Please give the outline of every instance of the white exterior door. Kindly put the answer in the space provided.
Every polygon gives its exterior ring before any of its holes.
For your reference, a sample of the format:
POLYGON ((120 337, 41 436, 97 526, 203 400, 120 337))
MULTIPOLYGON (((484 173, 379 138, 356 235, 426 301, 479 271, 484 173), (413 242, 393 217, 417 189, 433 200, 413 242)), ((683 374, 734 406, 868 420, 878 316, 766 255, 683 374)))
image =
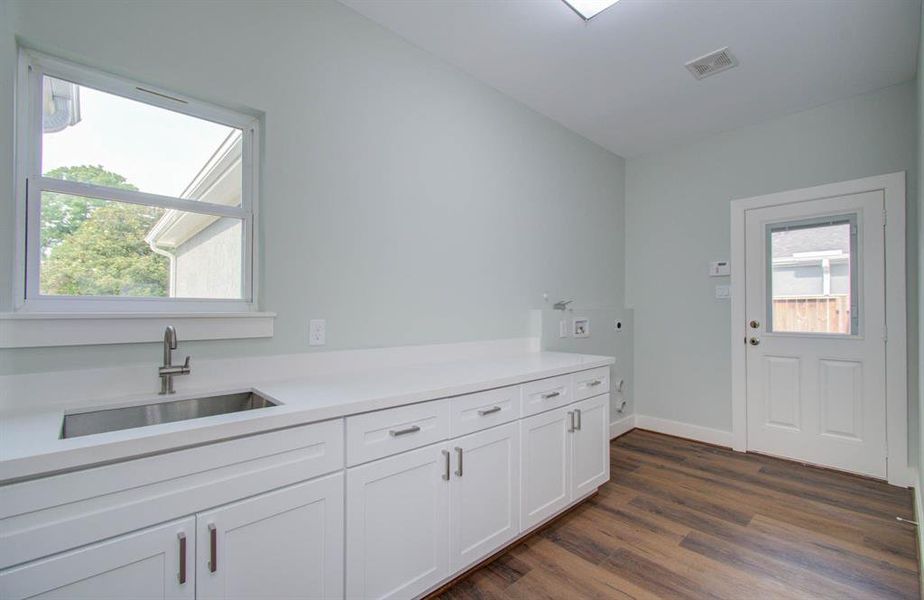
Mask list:
POLYGON ((520 422, 522 466, 521 510, 522 528, 526 530, 538 524, 569 504, 571 497, 571 419, 573 414, 569 407, 562 407, 526 418, 520 422))
POLYGON ((449 447, 441 444, 426 447, 349 469, 347 475, 347 599, 414 598, 450 574, 450 494, 449 447))
POLYGON ((343 591, 343 475, 339 473, 264 494, 197 515, 197 599, 237 599, 294 598, 315 599, 342 598, 343 591))
POLYGON ((452 570, 459 571, 494 551, 519 534, 519 481, 520 447, 518 423, 511 423, 465 436, 453 442, 454 466, 451 487, 451 526, 452 570))
POLYGON ((575 430, 572 436, 572 462, 571 473, 572 489, 571 498, 576 499, 592 492, 609 479, 610 473, 609 448, 609 395, 605 394, 582 401, 570 407, 574 414, 575 430))
POLYGON ((11 600, 39 598, 43 600, 118 600, 129 598, 136 600, 192 600, 195 595, 195 519, 190 517, 112 539, 4 571, 0 575, 0 598, 11 600))
POLYGON ((886 477, 884 197, 882 191, 876 191, 747 210, 745 214, 745 301, 747 324, 747 357, 747 449, 881 478, 886 477))

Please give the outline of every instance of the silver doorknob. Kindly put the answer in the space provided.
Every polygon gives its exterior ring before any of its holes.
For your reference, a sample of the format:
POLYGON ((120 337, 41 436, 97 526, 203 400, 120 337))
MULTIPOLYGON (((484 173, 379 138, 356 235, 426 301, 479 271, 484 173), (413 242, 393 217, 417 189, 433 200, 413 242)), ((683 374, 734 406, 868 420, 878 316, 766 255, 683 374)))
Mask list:
POLYGON ((760 343, 760 339, 756 337, 750 337, 748 341, 750 345, 755 346, 759 345, 760 343))
POLYGON ((750 320, 749 325, 752 329, 756 329, 760 327, 760 325, 759 321, 755 320, 750 320))

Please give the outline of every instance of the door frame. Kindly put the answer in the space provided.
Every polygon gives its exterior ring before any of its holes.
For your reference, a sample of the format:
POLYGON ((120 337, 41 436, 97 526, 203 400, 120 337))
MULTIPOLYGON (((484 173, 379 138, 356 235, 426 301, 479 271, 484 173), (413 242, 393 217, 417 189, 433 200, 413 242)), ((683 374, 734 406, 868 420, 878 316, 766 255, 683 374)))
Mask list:
POLYGON ((731 200, 731 357, 732 379, 732 446, 735 451, 748 451, 747 426, 746 345, 742 342, 746 337, 745 274, 745 215, 747 210, 874 191, 883 191, 885 203, 885 311, 886 395, 887 480, 890 484, 906 487, 912 483, 908 462, 908 423, 907 370, 905 219, 906 175, 905 171, 740 199, 731 200))

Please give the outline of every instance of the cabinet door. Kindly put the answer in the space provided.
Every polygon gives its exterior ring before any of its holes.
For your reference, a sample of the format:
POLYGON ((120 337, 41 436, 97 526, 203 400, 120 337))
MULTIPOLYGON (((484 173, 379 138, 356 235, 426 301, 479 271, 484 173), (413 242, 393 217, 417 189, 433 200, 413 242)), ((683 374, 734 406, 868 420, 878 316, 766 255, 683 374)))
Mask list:
POLYGON ((436 444, 349 469, 347 475, 347 597, 368 599, 389 598, 410 598, 420 594, 449 575, 450 490, 449 447, 444 444, 436 444))
POLYGON ((193 599, 195 594, 194 556, 195 540, 195 518, 189 517, 112 539, 0 572, 0 598, 11 600, 38 598, 45 600, 97 600, 130 598, 134 600, 193 599))
POLYGON ((313 599, 342 597, 343 559, 343 473, 338 473, 323 478, 283 488, 197 515, 197 599, 290 598, 313 599))
POLYGON ((452 442, 453 466, 451 489, 451 527, 452 571, 456 572, 478 561, 517 536, 519 532, 519 467, 520 459, 519 428, 516 422, 468 435, 452 442))
POLYGON ((522 458, 521 516, 522 531, 531 528, 568 505, 571 498, 570 457, 572 432, 570 432, 571 416, 570 407, 563 407, 521 420, 521 454, 522 458))
POLYGON ((609 450, 609 395, 605 394, 579 402, 569 407, 575 414, 575 430, 572 435, 572 468, 571 472, 572 498, 577 499, 592 492, 609 479, 610 473, 609 450))

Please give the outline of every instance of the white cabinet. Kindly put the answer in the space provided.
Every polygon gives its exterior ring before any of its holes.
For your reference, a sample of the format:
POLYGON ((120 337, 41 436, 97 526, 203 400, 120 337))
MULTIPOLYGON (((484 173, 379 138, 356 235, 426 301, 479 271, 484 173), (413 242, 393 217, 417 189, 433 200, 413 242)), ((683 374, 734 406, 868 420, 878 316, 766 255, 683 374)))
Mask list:
POLYGON ((521 516, 523 531, 532 528, 558 512, 573 501, 593 491, 609 479, 609 395, 603 395, 530 417, 521 421, 522 482, 521 516))
POLYGON ((519 428, 517 423, 510 423, 460 438, 452 442, 453 460, 454 467, 451 480, 451 565, 453 572, 457 572, 485 557, 515 538, 519 532, 519 475, 520 461, 519 428))
POLYGON ((568 407, 573 413, 575 424, 572 436, 571 499, 577 499, 590 493, 609 480, 610 472, 609 449, 609 394, 584 400, 568 407))
POLYGON ((30 598, 69 600, 86 599, 98 600, 131 598, 135 600, 193 599, 195 595, 195 574, 193 557, 195 552, 195 518, 189 517, 108 540, 3 571, 0 575, 0 598, 11 600, 30 598))
POLYGON ((567 506, 570 499, 570 469, 571 413, 568 407, 562 407, 521 420, 521 464, 522 470, 521 509, 522 529, 529 529, 567 506))
POLYGON ((295 485, 196 515, 197 539, 197 599, 287 598, 323 599, 343 597, 343 474, 337 474, 295 485))
POLYGON ((450 571, 449 535, 450 531, 450 453, 448 444, 436 444, 349 469, 347 473, 347 561, 346 598, 409 598, 419 595, 449 575, 450 571))

